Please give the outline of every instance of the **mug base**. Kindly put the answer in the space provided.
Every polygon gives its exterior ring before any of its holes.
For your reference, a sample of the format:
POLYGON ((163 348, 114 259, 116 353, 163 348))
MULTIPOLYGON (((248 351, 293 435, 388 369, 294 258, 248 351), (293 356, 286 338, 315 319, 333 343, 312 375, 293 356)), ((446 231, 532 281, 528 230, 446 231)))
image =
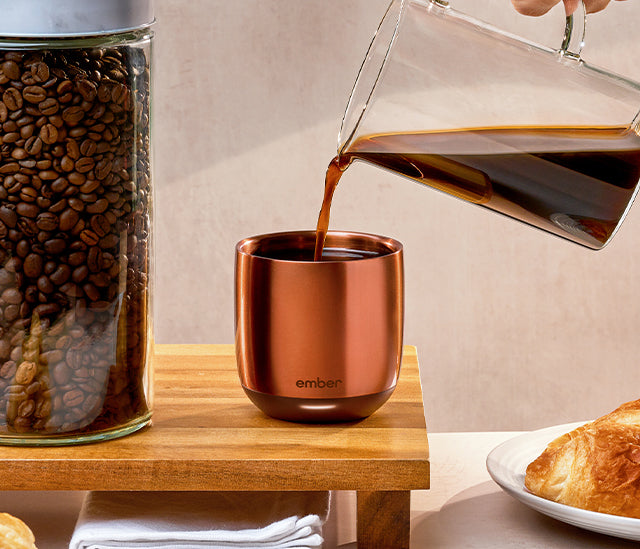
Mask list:
POLYGON ((385 403, 390 397, 396 386, 378 393, 360 396, 337 398, 319 399, 287 397, 268 394, 251 390, 243 385, 243 389, 251 401, 262 411, 273 418, 302 423, 331 423, 355 421, 368 417, 385 403))

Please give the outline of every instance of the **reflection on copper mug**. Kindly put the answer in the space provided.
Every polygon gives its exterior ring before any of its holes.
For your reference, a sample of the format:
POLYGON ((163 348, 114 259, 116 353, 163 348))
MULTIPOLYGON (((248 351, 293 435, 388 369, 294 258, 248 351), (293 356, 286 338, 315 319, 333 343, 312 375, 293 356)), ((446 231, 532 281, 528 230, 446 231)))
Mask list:
POLYGON ((389 398, 395 388, 400 370, 402 342, 404 297, 402 244, 393 239, 361 233, 328 232, 322 261, 313 262, 315 231, 272 234, 252 237, 239 242, 236 247, 236 294, 235 317, 237 366, 243 389, 256 406, 268 415, 282 419, 305 422, 329 422, 354 420, 369 416, 389 398))

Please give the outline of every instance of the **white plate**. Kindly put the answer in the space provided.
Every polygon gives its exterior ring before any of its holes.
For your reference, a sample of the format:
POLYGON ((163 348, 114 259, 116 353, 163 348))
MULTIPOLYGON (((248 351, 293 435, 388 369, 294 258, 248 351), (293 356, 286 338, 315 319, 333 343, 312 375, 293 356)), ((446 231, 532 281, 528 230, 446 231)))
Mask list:
POLYGON ((541 498, 529 492, 524 485, 525 471, 529 463, 538 457, 550 442, 559 436, 576 428, 585 422, 580 422, 551 427, 531 432, 518 436, 499 445, 488 455, 486 463, 487 469, 492 478, 504 491, 533 509, 563 522, 589 530, 631 540, 640 541, 640 519, 605 514, 572 507, 541 498))

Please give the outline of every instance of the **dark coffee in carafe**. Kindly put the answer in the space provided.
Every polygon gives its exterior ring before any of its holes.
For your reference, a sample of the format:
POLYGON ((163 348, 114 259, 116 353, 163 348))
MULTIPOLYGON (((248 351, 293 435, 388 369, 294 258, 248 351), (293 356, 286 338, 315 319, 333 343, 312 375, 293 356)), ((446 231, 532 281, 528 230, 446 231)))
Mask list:
POLYGON ((353 161, 357 159, 385 168, 423 184, 454 196, 516 218, 536 227, 566 238, 593 249, 600 249, 608 242, 621 222, 637 191, 640 174, 640 138, 635 131, 621 127, 583 128, 559 127, 504 127, 500 128, 472 128, 464 130, 379 134, 360 137, 330 163, 325 182, 325 195, 317 227, 316 260, 321 259, 323 238, 328 226, 331 199, 342 174, 353 161))

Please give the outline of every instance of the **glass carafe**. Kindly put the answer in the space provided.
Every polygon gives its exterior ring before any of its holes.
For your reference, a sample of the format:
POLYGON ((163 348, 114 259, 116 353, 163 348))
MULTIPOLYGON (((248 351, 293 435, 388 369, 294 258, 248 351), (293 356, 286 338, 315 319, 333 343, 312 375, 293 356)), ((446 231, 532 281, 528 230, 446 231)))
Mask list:
POLYGON ((601 249, 614 236, 636 194, 640 175, 640 137, 638 133, 640 84, 588 64, 579 56, 584 42, 586 14, 583 6, 567 20, 564 38, 558 37, 559 49, 537 45, 458 12, 444 0, 393 0, 390 5, 371 44, 350 98, 340 131, 338 152, 344 163, 361 159, 408 177, 430 187, 509 216, 592 249, 601 249))

